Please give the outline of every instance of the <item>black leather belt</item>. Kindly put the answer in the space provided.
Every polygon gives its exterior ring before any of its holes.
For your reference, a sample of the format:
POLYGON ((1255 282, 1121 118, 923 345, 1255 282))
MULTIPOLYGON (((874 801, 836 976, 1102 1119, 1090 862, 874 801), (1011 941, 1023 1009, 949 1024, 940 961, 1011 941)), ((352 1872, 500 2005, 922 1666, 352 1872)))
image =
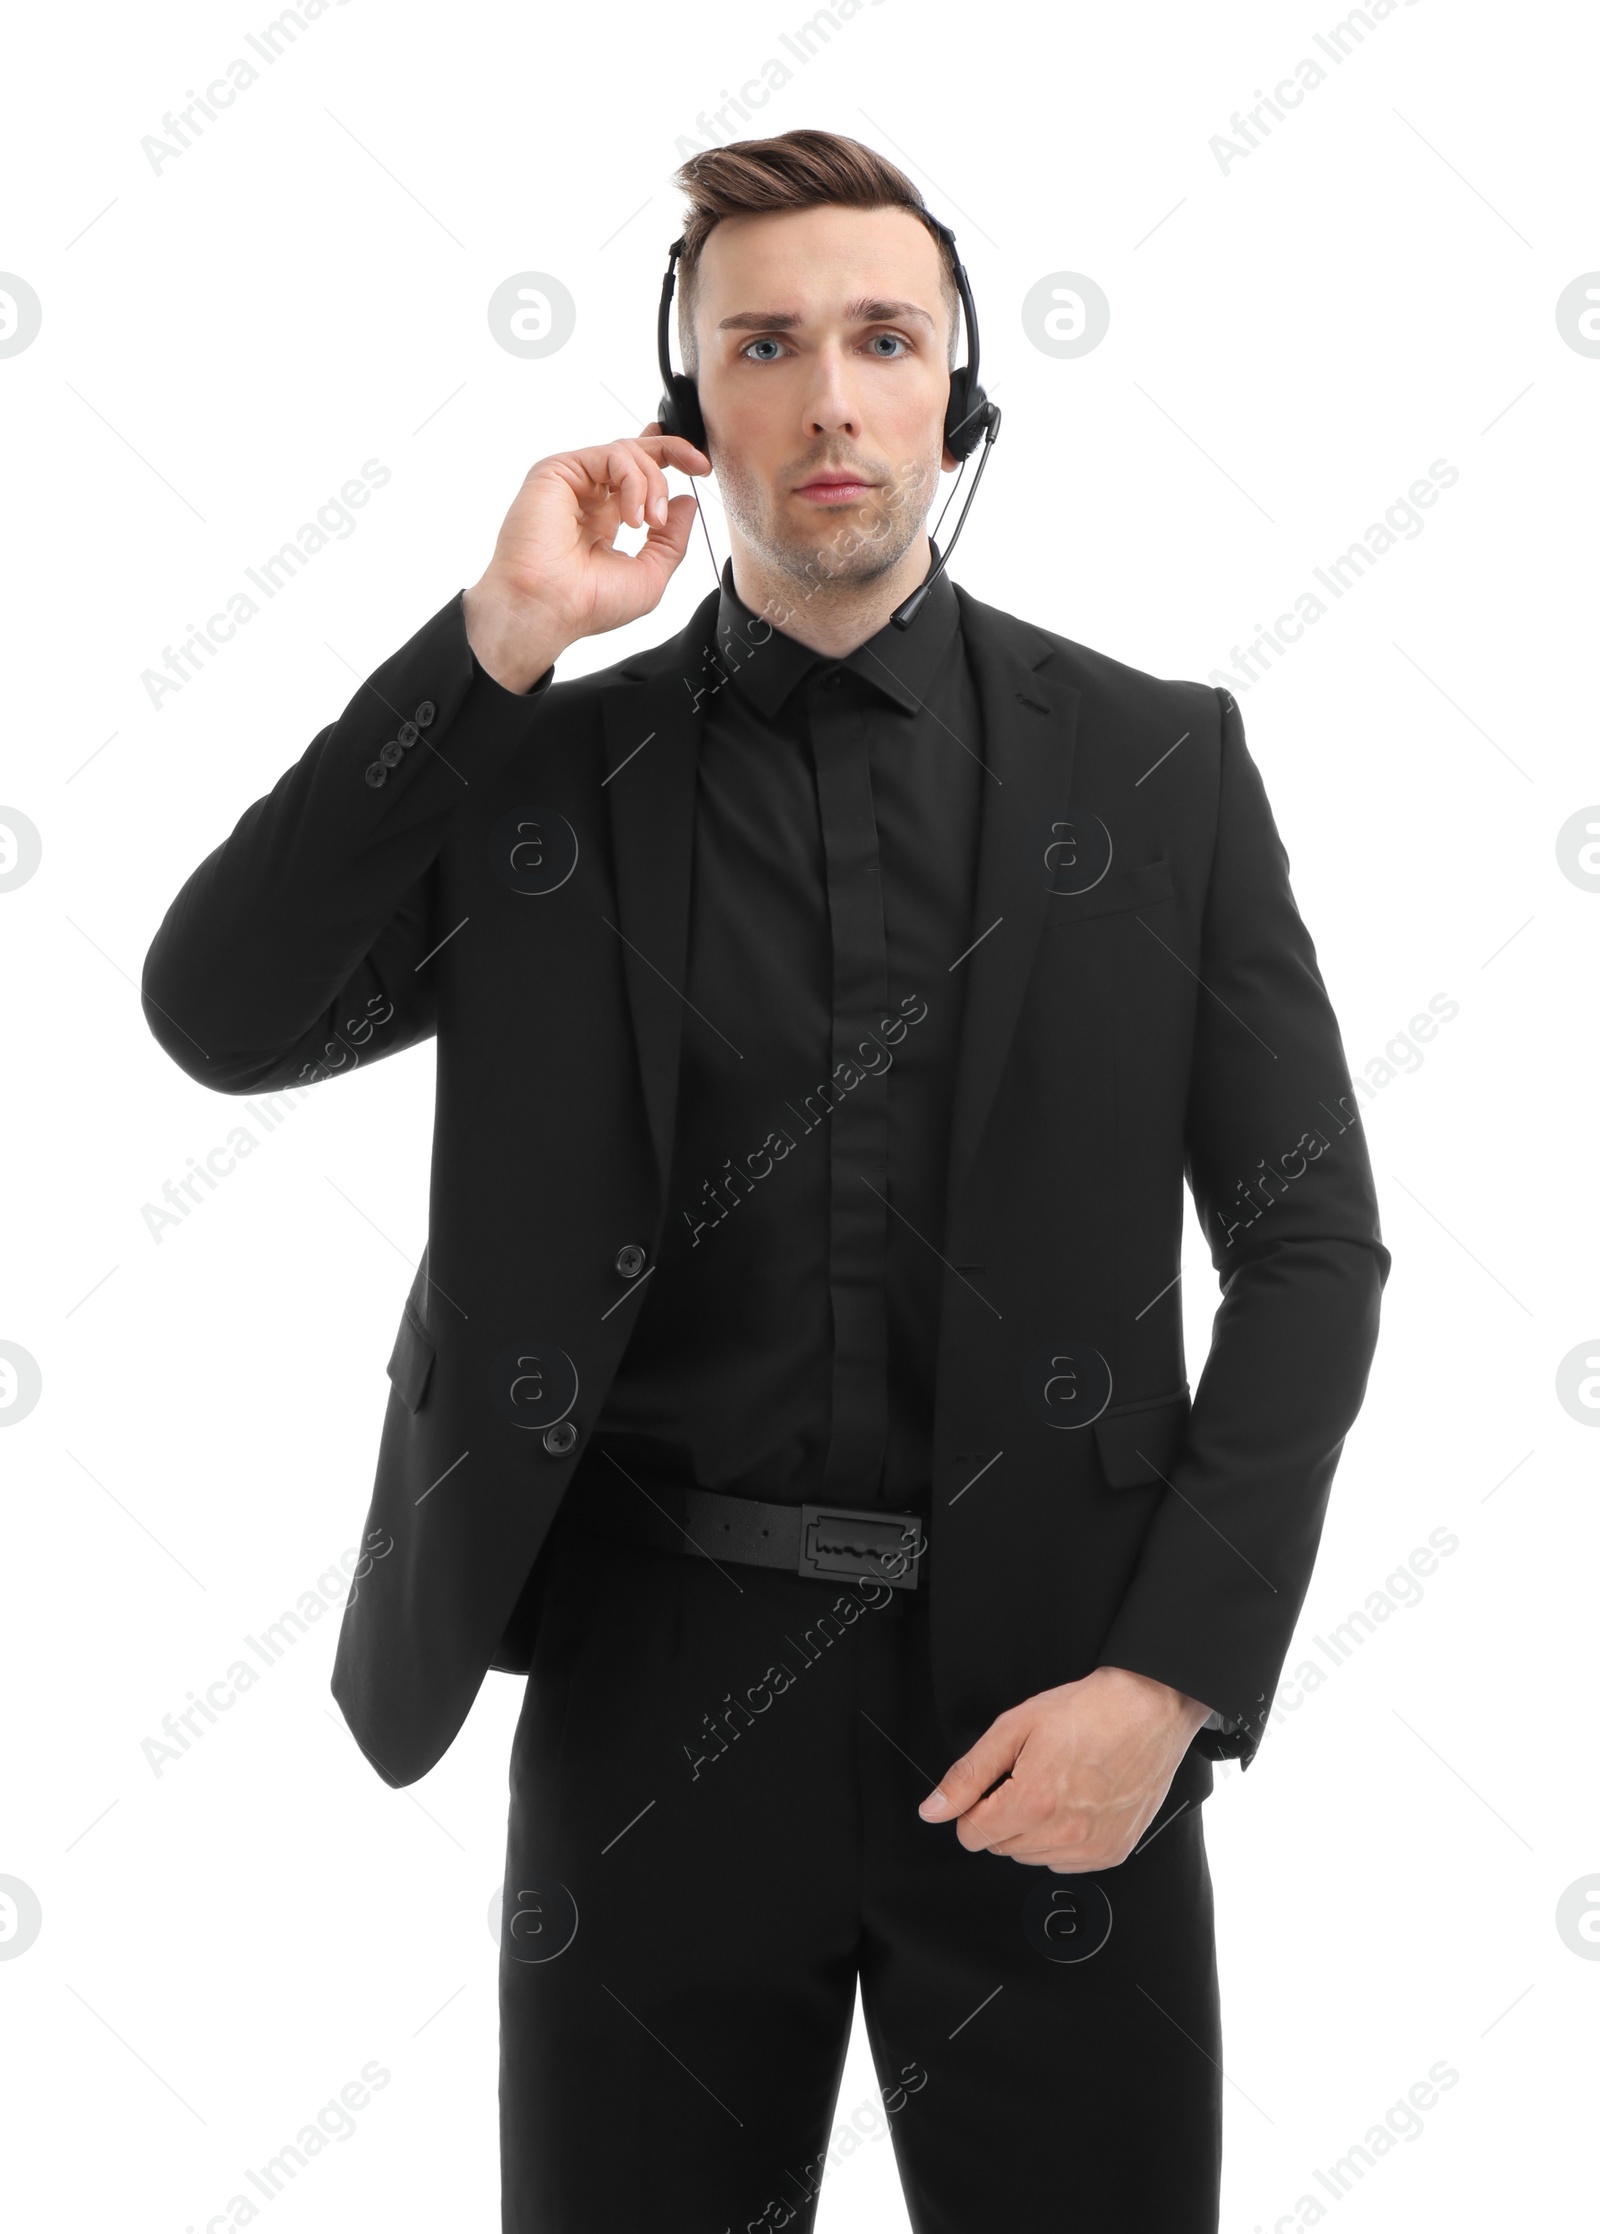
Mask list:
POLYGON ((618 1537, 685 1555, 771 1567, 823 1578, 879 1579, 898 1589, 917 1589, 928 1542, 925 1523, 919 1513, 818 1503, 780 1504, 649 1479, 637 1482, 618 1473, 614 1479, 599 1475, 572 1482, 559 1519, 580 1534, 618 1537))

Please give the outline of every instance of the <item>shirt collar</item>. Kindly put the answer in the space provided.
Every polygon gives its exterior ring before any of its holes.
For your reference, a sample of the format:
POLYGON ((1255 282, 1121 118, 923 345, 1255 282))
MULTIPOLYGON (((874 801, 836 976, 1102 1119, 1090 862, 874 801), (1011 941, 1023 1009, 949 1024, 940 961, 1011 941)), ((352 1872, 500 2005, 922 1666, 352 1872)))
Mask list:
MULTIPOLYGON (((764 715, 773 716, 796 685, 816 667, 838 666, 871 683, 909 714, 926 704, 939 665, 959 631, 959 608, 948 572, 940 573, 908 629, 895 628, 892 621, 837 662, 754 616, 734 590, 731 558, 723 568, 716 629, 717 652, 741 691, 764 715)), ((930 567, 938 563, 938 544, 931 545, 930 567)))

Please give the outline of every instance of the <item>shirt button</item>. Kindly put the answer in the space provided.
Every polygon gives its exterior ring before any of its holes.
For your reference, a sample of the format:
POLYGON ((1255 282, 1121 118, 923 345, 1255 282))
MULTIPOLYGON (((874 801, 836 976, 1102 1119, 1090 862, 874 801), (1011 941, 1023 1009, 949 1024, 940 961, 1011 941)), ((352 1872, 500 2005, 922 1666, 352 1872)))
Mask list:
POLYGON ((637 1276, 645 1263, 645 1250, 638 1245, 628 1244, 619 1249, 615 1261, 615 1268, 620 1275, 630 1280, 637 1276))
POLYGON ((836 668, 824 673, 821 679, 821 688, 835 688, 839 686, 841 679, 841 671, 836 668))
POLYGON ((572 1450, 578 1439, 578 1431, 574 1423, 569 1420, 556 1423, 545 1430, 542 1440, 545 1449, 553 1455, 564 1456, 572 1450))

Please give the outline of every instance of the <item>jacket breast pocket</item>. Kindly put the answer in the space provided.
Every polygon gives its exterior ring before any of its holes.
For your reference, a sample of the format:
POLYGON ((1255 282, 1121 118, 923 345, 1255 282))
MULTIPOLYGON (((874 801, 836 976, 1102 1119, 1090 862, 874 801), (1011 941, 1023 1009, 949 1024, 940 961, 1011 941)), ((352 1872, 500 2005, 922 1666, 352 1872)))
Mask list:
POLYGON ((1175 897, 1170 865, 1164 857, 1151 862, 1120 870, 1112 869, 1097 885, 1080 894, 1051 894, 1046 901, 1046 929, 1055 932, 1071 929, 1087 921, 1141 907, 1154 907, 1175 897))
POLYGON ((1158 1482, 1169 1476, 1183 1438, 1192 1404, 1186 1389, 1170 1396, 1120 1407, 1104 1413, 1092 1423, 1099 1460, 1106 1480, 1114 1489, 1158 1482))
POLYGON ((405 1307, 394 1347, 386 1368, 393 1385, 408 1409, 415 1413, 422 1406, 435 1356, 435 1349, 408 1302, 405 1307))

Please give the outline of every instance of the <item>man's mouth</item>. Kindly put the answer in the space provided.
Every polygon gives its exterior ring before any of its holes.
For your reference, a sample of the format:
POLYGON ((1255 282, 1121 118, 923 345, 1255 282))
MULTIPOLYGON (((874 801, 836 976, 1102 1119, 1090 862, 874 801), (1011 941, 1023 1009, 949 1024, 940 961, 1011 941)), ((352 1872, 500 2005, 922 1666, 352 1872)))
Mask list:
POLYGON ((844 474, 827 474, 814 477, 798 487, 794 494, 823 504, 839 504, 858 500, 870 494, 875 484, 844 474))

